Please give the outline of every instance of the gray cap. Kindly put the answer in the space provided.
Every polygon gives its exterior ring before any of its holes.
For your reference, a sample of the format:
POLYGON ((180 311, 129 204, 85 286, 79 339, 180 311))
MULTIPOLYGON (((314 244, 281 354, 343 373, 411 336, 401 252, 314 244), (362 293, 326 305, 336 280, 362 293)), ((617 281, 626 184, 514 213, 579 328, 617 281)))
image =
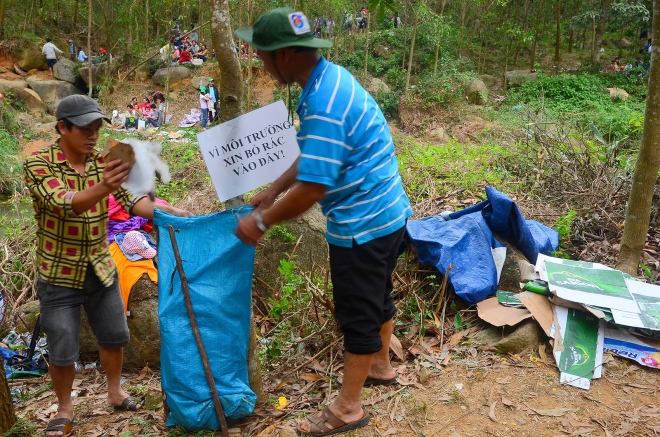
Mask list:
POLYGON ((103 113, 97 102, 88 96, 80 95, 70 95, 61 100, 57 108, 56 115, 57 120, 67 119, 76 126, 84 127, 99 119, 103 119, 110 124, 110 119, 103 113))

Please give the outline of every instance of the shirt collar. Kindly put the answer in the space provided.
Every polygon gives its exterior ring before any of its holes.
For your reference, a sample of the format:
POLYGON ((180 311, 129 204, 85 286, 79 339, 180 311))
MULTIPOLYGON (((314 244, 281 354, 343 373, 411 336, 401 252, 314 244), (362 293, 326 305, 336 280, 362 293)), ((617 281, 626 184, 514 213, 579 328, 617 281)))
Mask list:
MULTIPOLYGON (((58 138, 55 142, 52 147, 52 162, 56 164, 60 164, 65 163, 70 166, 70 165, 64 153, 61 148, 59 143, 60 139, 58 138)), ((93 150, 92 153, 87 156, 86 162, 94 161, 98 159, 100 155, 96 150, 93 150)))
POLYGON ((295 112, 299 113, 301 109, 302 105, 310 91, 314 83, 318 77, 325 68, 327 66, 328 62, 322 55, 320 59, 310 75, 302 92, 299 99, 297 111, 295 112))

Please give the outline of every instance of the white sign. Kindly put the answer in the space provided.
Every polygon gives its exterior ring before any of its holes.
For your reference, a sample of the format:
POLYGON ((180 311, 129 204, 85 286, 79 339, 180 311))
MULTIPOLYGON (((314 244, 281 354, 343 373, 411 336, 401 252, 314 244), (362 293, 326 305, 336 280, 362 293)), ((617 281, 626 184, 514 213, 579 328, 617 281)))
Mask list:
POLYGON ((288 169, 300 154, 295 129, 291 123, 284 103, 281 100, 243 115, 199 134, 197 138, 208 170, 219 198, 223 202, 274 181, 288 169))

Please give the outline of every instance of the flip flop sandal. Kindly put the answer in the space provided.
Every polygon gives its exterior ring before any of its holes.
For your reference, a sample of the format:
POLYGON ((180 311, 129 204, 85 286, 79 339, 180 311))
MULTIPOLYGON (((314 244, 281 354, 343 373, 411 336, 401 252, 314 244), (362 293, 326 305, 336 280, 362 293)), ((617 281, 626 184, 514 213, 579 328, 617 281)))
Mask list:
POLYGON ((328 407, 325 407, 321 412, 316 415, 312 416, 307 419, 311 424, 312 426, 310 431, 303 431, 298 426, 298 432, 309 436, 328 436, 346 432, 366 426, 370 420, 370 414, 367 410, 363 409, 363 418, 355 422, 347 423, 338 418, 330 411, 328 407))
POLYGON ((48 432, 62 432, 64 436, 70 434, 73 428, 73 423, 70 419, 64 418, 57 418, 49 421, 44 433, 46 436, 48 432))
POLYGON ((129 396, 125 398, 121 405, 115 405, 114 408, 115 410, 124 411, 139 411, 138 406, 141 406, 140 405, 136 400, 129 396))
POLYGON ((398 384, 398 379, 400 375, 397 372, 395 377, 391 379, 385 380, 373 378, 367 378, 364 383, 362 387, 380 386, 384 386, 398 384))

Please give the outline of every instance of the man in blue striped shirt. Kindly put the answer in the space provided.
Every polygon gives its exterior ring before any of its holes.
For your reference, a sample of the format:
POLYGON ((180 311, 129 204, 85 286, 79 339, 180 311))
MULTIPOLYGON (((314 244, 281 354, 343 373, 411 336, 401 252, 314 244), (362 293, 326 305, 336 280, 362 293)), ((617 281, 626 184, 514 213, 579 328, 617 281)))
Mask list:
POLYGON ((326 238, 329 244, 331 273, 336 314, 344 335, 345 359, 343 385, 337 398, 319 414, 308 418, 299 424, 299 431, 309 435, 330 435, 368 425, 370 414, 360 406, 360 392, 364 385, 395 384, 397 376, 389 361, 389 344, 392 333, 392 319, 396 311, 391 295, 392 285, 391 277, 405 230, 406 221, 412 211, 401 181, 393 142, 388 125, 378 105, 347 70, 324 59, 317 49, 331 47, 331 42, 314 37, 309 21, 302 13, 289 8, 278 8, 259 17, 252 28, 236 30, 236 35, 254 46, 264 63, 264 69, 283 85, 298 83, 303 89, 297 111, 301 122, 298 137, 301 154, 298 160, 270 187, 254 196, 249 203, 258 207, 255 213, 243 218, 236 229, 236 235, 246 244, 255 244, 271 225, 299 216, 319 201, 327 220, 326 238), (290 187, 289 192, 276 203, 275 198, 290 187))

